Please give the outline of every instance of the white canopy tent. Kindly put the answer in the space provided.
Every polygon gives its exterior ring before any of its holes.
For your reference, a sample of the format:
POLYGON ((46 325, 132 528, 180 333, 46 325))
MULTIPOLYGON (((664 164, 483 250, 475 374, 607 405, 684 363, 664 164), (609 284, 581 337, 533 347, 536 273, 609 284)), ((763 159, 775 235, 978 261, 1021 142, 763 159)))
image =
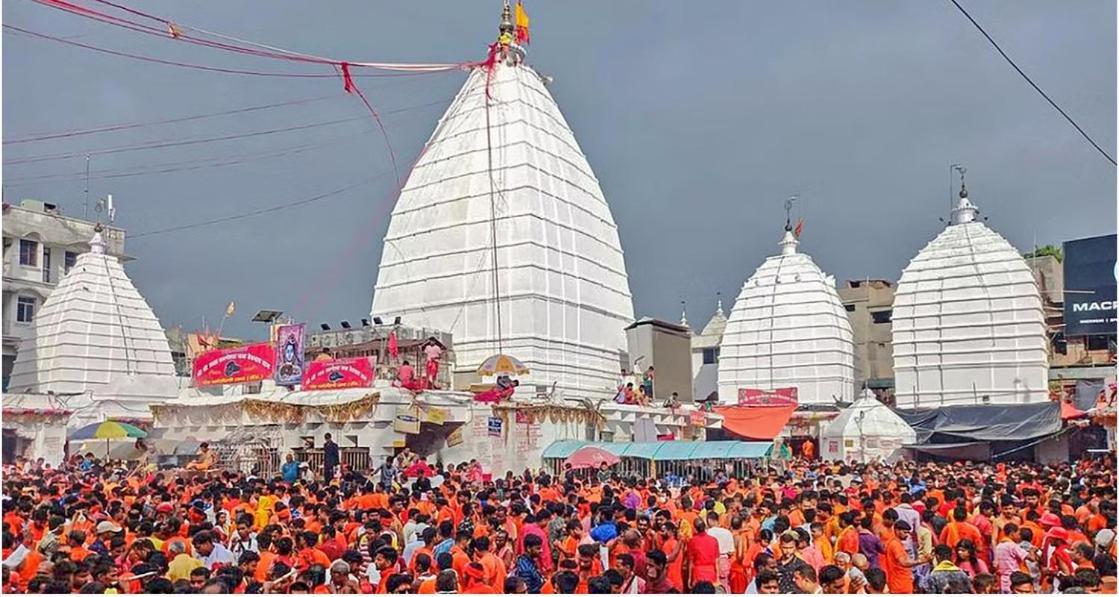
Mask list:
POLYGON ((903 445, 916 443, 916 432, 904 420, 876 398, 867 388, 852 405, 841 412, 821 434, 821 457, 825 460, 859 461, 864 462, 875 460, 888 461, 899 455, 903 445))

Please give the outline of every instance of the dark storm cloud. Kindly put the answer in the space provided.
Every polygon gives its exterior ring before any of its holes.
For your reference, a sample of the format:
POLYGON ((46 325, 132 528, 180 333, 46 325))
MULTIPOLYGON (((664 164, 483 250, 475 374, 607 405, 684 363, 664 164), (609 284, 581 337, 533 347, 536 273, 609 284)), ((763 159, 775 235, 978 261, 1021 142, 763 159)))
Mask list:
MULTIPOLYGON (((673 319, 686 299, 693 325, 705 323, 720 290, 729 307, 743 280, 777 247, 786 195, 800 194, 796 215, 806 218, 802 248, 838 278, 897 277, 910 258, 938 232, 947 213, 949 163, 965 163, 972 195, 995 228, 1020 248, 1115 231, 1115 171, 1022 81, 948 2, 530 2, 534 30, 529 62, 556 79, 551 89, 602 183, 621 233, 637 313, 673 319)), ((275 307, 312 322, 361 319, 367 313, 395 186, 390 175, 360 189, 310 205, 254 218, 128 241, 129 271, 166 326, 217 320, 230 299, 239 305, 229 333, 260 334, 247 320, 257 308, 275 307)), ((4 33, 4 136, 182 116, 320 95, 335 97, 307 104, 185 124, 6 148, 5 159, 161 140, 216 136, 366 115, 337 79, 277 79, 228 76, 136 62, 4 33)), ((93 181, 91 195, 115 194, 121 224, 132 234, 259 209, 318 195, 389 169, 388 153, 371 120, 228 142, 94 157, 94 173, 315 145, 300 153, 233 166, 93 181)), ((495 31, 499 2, 239 2, 145 2, 146 9, 193 25, 318 54, 379 60, 452 61, 480 58, 495 31)), ((1025 70, 1108 149, 1115 152, 1115 4, 1111 2, 969 2, 969 8, 1025 70)), ((81 42, 182 61, 268 70, 293 68, 154 39, 52 11, 29 1, 3 3, 4 22, 81 42)), ((384 118, 403 174, 464 78, 459 74, 358 80, 380 111, 431 104, 384 118)), ((19 184, 18 177, 82 171, 82 158, 5 167, 4 201, 33 197, 60 203, 71 213, 82 213, 82 179, 19 184)))

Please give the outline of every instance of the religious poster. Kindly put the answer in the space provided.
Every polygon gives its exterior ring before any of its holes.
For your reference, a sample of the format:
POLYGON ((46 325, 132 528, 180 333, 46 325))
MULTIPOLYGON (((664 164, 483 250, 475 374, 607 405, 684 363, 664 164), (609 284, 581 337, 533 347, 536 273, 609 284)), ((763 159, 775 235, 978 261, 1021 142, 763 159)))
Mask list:
POLYGON ((425 409, 426 421, 433 424, 441 425, 445 423, 449 413, 446 409, 438 407, 430 406, 425 409))
POLYGON ((798 392, 796 387, 788 387, 786 388, 777 388, 772 391, 748 388, 739 388, 738 393, 738 406, 794 406, 798 405, 798 392))
POLYGON ((275 327, 275 380, 277 385, 290 386, 300 383, 304 375, 304 330, 305 324, 286 324, 275 327))
POLYGON ((369 358, 364 357, 315 361, 306 363, 302 384, 302 390, 331 390, 349 388, 369 387, 373 381, 373 367, 369 358))
POLYGON ((197 387, 230 384, 239 384, 256 382, 273 377, 275 358, 275 351, 270 343, 258 343, 234 348, 210 350, 200 355, 193 361, 192 372, 193 383, 197 387))
POLYGON ((464 440, 463 435, 463 430, 464 426, 460 426, 447 435, 446 442, 447 447, 453 447, 462 444, 464 440))
POLYGON ((502 437, 503 422, 500 417, 489 417, 487 421, 487 428, 488 436, 493 437, 502 437))
POLYGON ((418 415, 418 411, 414 407, 406 406, 399 406, 394 421, 394 430, 401 433, 412 434, 419 434, 421 421, 418 415))

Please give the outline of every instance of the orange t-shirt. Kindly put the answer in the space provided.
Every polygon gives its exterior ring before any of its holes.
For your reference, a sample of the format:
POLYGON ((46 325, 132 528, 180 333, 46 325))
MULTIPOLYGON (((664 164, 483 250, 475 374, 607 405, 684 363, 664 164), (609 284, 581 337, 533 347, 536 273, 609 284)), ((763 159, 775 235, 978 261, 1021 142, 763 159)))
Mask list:
POLYGON ((902 566, 901 562, 908 559, 907 552, 899 539, 891 531, 886 538, 885 555, 882 559, 883 570, 886 575, 888 588, 891 594, 914 594, 914 585, 912 572, 908 567, 902 566))

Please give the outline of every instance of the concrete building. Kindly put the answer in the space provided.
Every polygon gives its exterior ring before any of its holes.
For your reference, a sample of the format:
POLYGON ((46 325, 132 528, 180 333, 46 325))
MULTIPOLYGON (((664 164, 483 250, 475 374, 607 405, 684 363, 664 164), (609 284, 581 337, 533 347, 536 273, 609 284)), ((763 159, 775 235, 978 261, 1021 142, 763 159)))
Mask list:
MULTIPOLYGON (((3 204, 3 260, 2 323, 3 387, 7 389, 13 366, 21 344, 30 334, 36 316, 65 273, 76 263, 78 256, 90 250, 89 240, 93 237, 95 223, 64 215, 56 205, 26 198, 18 205, 3 204)), ((102 231, 107 254, 120 258, 124 257, 125 231, 111 226, 102 231)))
MULTIPOLYGON (((569 126, 545 84, 551 81, 525 64, 523 48, 501 44, 493 67, 476 66, 439 122, 401 192, 386 234, 371 309, 372 316, 454 334, 456 356, 455 387, 466 387, 478 378, 472 374, 487 357, 500 352, 519 358, 531 371, 521 384, 557 385, 557 394, 568 399, 612 397, 625 359, 625 327, 634 321, 632 300, 618 231, 599 183, 569 126)), ((508 36, 513 23, 503 18, 501 29, 508 36)))
POLYGON ((979 208, 969 200, 966 188, 962 186, 948 226, 913 258, 899 278, 893 309, 893 345, 896 405, 903 408, 926 406, 993 403, 1014 404, 1048 400, 1048 354, 1041 295, 1028 264, 1012 245, 978 218, 979 208))
POLYGON ((851 402, 855 399, 853 338, 850 322, 836 292, 834 277, 824 274, 809 255, 797 251, 799 242, 787 223, 778 255, 768 257, 745 282, 732 310, 723 335, 718 360, 718 395, 720 404, 738 404, 740 390, 751 389, 773 391, 782 388, 797 388, 800 404, 832 405, 837 401, 851 402))
POLYGON ((1069 329, 1066 313, 1071 313, 1080 320, 1082 311, 1076 311, 1074 304, 1104 305, 1111 300, 1111 313, 1114 318, 1114 235, 1101 242, 1097 239, 1083 239, 1065 243, 1064 261, 1051 254, 1029 255, 1025 259, 1033 273, 1042 298, 1049 353, 1049 385, 1051 391, 1066 396, 1075 396, 1078 406, 1086 407, 1094 402, 1094 397, 1108 380, 1115 380, 1116 357, 1114 324, 1084 324, 1075 320, 1069 329), (1073 271, 1073 287, 1066 287, 1066 269, 1073 271), (1072 264, 1067 266, 1067 259, 1071 256, 1072 264))
POLYGON ((880 395, 889 393, 893 389, 892 318, 894 295, 894 287, 889 281, 881 279, 866 279, 862 280, 849 280, 837 291, 852 327, 855 349, 856 385, 860 387, 864 385, 880 395))
POLYGON ((691 344, 692 358, 693 388, 693 397, 697 400, 705 400, 718 391, 718 362, 723 335, 727 324, 727 320, 721 299, 718 299, 715 313, 699 333, 692 336, 691 344))
POLYGON ((691 330, 685 326, 649 318, 642 318, 626 328, 627 343, 630 360, 629 370, 638 378, 650 367, 654 367, 654 385, 652 398, 655 404, 660 404, 673 393, 677 393, 681 403, 689 403, 693 401, 692 389, 691 330))

